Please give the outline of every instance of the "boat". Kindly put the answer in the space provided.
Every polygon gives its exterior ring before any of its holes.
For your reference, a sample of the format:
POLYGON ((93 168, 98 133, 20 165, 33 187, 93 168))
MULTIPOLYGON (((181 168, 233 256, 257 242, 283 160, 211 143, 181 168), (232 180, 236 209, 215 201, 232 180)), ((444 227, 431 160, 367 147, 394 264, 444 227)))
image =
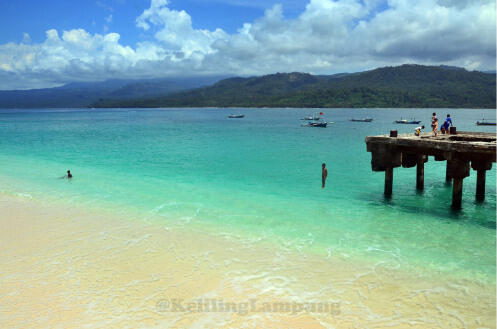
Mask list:
POLYGON ((243 114, 232 114, 228 115, 228 118, 244 118, 245 115, 243 114))
POLYGON ((372 122, 373 120, 373 118, 367 118, 359 119, 353 118, 351 119, 350 120, 350 121, 355 122, 372 122))
POLYGON ((419 120, 410 120, 410 121, 406 119, 402 119, 402 118, 399 120, 395 120, 394 123, 401 124, 418 124, 422 121, 421 120, 417 121, 419 120))
POLYGON ((310 122, 307 124, 302 126, 309 127, 321 127, 326 128, 327 124, 327 122, 310 122))
POLYGON ((478 121, 477 120, 476 125, 483 126, 495 126, 496 124, 496 122, 491 122, 487 121, 484 119, 481 120, 483 121, 478 121))
POLYGON ((300 120, 311 121, 317 121, 321 119, 320 117, 310 116, 308 116, 303 118, 300 120))
POLYGON ((326 128, 328 124, 332 124, 335 122, 310 122, 307 124, 301 126, 308 127, 319 127, 326 128))
POLYGON ((321 119, 320 115, 323 115, 323 112, 320 112, 319 115, 316 113, 312 115, 309 115, 301 119, 301 120, 310 121, 317 121, 321 119))

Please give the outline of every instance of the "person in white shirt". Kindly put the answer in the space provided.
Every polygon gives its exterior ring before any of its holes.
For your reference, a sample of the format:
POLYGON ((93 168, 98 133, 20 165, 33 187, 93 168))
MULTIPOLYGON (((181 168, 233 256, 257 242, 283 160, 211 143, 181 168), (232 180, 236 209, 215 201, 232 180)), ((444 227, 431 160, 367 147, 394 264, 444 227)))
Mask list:
POLYGON ((416 136, 420 136, 422 129, 426 128, 424 126, 425 125, 415 128, 415 134, 416 136))

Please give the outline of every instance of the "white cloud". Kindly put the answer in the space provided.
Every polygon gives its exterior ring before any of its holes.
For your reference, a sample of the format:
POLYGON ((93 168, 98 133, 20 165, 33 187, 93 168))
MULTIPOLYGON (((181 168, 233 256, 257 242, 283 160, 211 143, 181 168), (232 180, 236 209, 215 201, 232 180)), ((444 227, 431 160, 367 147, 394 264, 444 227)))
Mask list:
POLYGON ((25 32, 23 34, 23 41, 21 42, 25 43, 29 43, 31 42, 31 38, 29 34, 25 32))
POLYGON ((184 11, 179 11, 168 9, 168 0, 152 0, 151 7, 143 12, 136 20, 137 26, 147 31, 153 27, 156 29, 155 36, 156 40, 163 46, 171 51, 179 51, 186 58, 201 56, 214 52, 211 46, 218 39, 228 38, 228 36, 223 30, 219 29, 212 31, 193 28, 191 17, 184 11))
POLYGON ((224 58, 223 62, 231 63, 238 67, 242 66, 247 73, 256 73, 260 71, 309 71, 317 73, 364 69, 384 65, 400 64, 406 62, 464 65, 477 59, 481 64, 479 68, 492 67, 495 63, 495 3, 491 2, 475 4, 467 2, 462 10, 460 3, 447 7, 425 0, 417 3, 391 0, 389 9, 369 18, 372 12, 358 1, 347 1, 311 0, 304 13, 294 20, 286 20, 282 17, 279 6, 267 12, 265 16, 251 25, 247 25, 225 43, 220 42, 215 45, 224 58), (259 63, 263 63, 263 69, 259 63))
MULTIPOLYGON (((136 27, 152 38, 133 47, 119 44, 120 35, 116 33, 92 34, 80 29, 59 32, 53 29, 46 32, 46 41, 38 44, 29 43, 27 33, 23 43, 9 43, 0 45, 0 77, 3 81, 0 88, 26 88, 55 85, 77 80, 99 80, 109 78, 141 78, 171 75, 216 74, 263 74, 277 72, 301 71, 315 73, 327 73, 362 70, 380 66, 407 63, 463 65, 469 69, 495 69, 496 5, 492 0, 420 0, 415 2, 404 0, 389 0, 386 10, 378 11, 384 4, 384 0, 310 0, 305 9, 298 17, 291 19, 285 17, 282 6, 277 5, 266 11, 262 18, 243 24, 236 33, 229 34, 221 29, 209 30, 193 28, 191 16, 187 12, 169 9, 168 0, 152 0, 150 6, 136 20, 136 27)), ((112 20, 111 14, 106 20, 109 24, 112 20)))

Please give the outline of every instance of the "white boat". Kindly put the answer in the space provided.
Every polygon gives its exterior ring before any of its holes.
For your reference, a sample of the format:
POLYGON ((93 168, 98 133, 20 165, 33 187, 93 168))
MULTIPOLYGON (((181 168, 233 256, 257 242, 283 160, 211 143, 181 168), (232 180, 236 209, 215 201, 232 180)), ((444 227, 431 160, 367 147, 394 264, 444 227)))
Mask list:
POLYGON ((301 126, 310 127, 319 127, 326 128, 326 127, 328 123, 326 122, 310 122, 307 124, 301 126))
POLYGON ((301 119, 301 120, 310 121, 317 121, 321 120, 321 115, 323 115, 323 112, 321 112, 318 114, 316 113, 312 115, 309 115, 301 119))
POLYGON ((409 120, 400 118, 402 119, 398 120, 395 120, 394 123, 401 124, 418 124, 422 121, 420 120, 418 121, 413 119, 409 120))

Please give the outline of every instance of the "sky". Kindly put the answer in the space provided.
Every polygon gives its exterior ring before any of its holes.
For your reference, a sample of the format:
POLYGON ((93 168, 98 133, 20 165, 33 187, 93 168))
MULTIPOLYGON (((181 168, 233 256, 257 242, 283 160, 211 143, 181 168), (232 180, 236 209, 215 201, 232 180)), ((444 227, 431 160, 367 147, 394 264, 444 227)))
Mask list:
POLYGON ((314 74, 329 74, 360 71, 409 63, 429 65, 449 65, 484 71, 496 69, 496 0, 199 0, 0 0, 0 90, 43 88, 53 87, 76 81, 100 81, 108 79, 136 79, 188 76, 222 75, 249 76, 285 72, 306 72, 314 74))

